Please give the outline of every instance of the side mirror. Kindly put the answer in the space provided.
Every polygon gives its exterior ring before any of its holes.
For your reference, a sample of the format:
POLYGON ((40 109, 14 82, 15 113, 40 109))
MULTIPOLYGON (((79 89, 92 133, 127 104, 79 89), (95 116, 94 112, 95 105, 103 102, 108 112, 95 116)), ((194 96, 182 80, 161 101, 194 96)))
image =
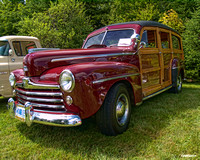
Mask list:
POLYGON ((9 49, 9 56, 12 56, 13 52, 12 53, 12 49, 9 49))
POLYGON ((136 34, 135 37, 135 41, 137 44, 140 40, 141 39, 139 34, 136 34))
POLYGON ((142 41, 141 40, 138 50, 142 48, 145 48, 146 46, 146 42, 142 41))
POLYGON ((133 43, 135 49, 136 45, 137 46, 140 40, 140 35, 138 34, 133 34, 131 37, 132 40, 133 38, 134 45, 133 43))
POLYGON ((131 39, 135 39, 135 43, 138 43, 140 40, 140 35, 138 34, 133 34, 131 37, 131 39))

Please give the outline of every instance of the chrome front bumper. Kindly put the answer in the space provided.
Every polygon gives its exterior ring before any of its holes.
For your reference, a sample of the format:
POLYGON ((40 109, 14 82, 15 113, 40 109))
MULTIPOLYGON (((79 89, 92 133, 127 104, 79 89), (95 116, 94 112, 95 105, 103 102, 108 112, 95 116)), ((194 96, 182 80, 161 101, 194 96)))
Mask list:
MULTIPOLYGON (((24 106, 20 105, 25 108, 25 119, 19 119, 23 121, 29 126, 31 126, 32 123, 37 123, 54 126, 68 127, 73 126, 77 126, 82 124, 81 118, 77 115, 74 115, 67 113, 58 114, 45 112, 38 112, 33 110, 35 109, 32 109, 32 105, 30 102, 26 102, 24 106)), ((17 118, 16 115, 16 106, 15 102, 13 98, 10 98, 8 101, 8 105, 7 105, 9 112, 9 114, 13 117, 17 118)))

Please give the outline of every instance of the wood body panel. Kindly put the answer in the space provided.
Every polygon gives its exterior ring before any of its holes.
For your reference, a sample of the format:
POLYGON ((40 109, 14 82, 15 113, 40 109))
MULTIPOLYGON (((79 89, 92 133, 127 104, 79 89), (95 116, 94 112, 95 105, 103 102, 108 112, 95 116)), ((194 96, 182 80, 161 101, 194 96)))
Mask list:
MULTIPOLYGON (((183 52, 181 38, 178 34, 166 29, 161 28, 157 27, 143 27, 140 34, 141 37, 145 35, 143 33, 147 32, 146 35, 148 41, 146 42, 147 44, 147 48, 142 48, 139 52, 140 62, 141 83, 142 85, 143 97, 145 97, 154 93, 171 85, 172 83, 171 71, 172 69, 172 62, 174 58, 178 59, 179 61, 183 61, 184 57, 183 52), (178 38, 179 40, 179 44, 173 44, 172 40, 176 39, 174 36, 178 38), (152 33, 154 33, 155 39, 155 45, 148 45, 154 42, 153 37, 152 39, 153 34, 152 33), (151 32, 151 34, 148 34, 148 31, 151 32), (150 37, 148 40, 148 36, 150 37)), ((142 38, 143 42, 144 38, 142 38)))

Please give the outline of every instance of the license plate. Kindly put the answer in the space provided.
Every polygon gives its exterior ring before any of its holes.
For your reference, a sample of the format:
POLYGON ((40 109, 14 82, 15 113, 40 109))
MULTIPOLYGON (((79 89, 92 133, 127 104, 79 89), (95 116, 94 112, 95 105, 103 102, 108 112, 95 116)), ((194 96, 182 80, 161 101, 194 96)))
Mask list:
POLYGON ((23 107, 21 107, 17 105, 15 113, 15 117, 19 119, 20 120, 24 121, 25 119, 25 108, 23 107))

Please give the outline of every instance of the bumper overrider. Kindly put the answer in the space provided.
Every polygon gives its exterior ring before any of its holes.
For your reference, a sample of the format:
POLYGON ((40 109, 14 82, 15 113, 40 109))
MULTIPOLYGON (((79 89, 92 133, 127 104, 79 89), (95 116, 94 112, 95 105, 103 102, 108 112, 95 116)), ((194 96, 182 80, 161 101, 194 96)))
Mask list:
POLYGON ((16 103, 13 98, 10 98, 8 101, 8 105, 7 105, 9 112, 10 115, 24 122, 29 126, 31 126, 32 123, 37 123, 54 126, 68 127, 73 126, 77 126, 82 124, 81 118, 77 115, 74 115, 70 113, 52 113, 48 112, 34 111, 33 107, 32 109, 32 104, 29 102, 27 102, 23 105, 16 103), (20 108, 23 116, 19 116, 18 113, 19 108, 20 108))

